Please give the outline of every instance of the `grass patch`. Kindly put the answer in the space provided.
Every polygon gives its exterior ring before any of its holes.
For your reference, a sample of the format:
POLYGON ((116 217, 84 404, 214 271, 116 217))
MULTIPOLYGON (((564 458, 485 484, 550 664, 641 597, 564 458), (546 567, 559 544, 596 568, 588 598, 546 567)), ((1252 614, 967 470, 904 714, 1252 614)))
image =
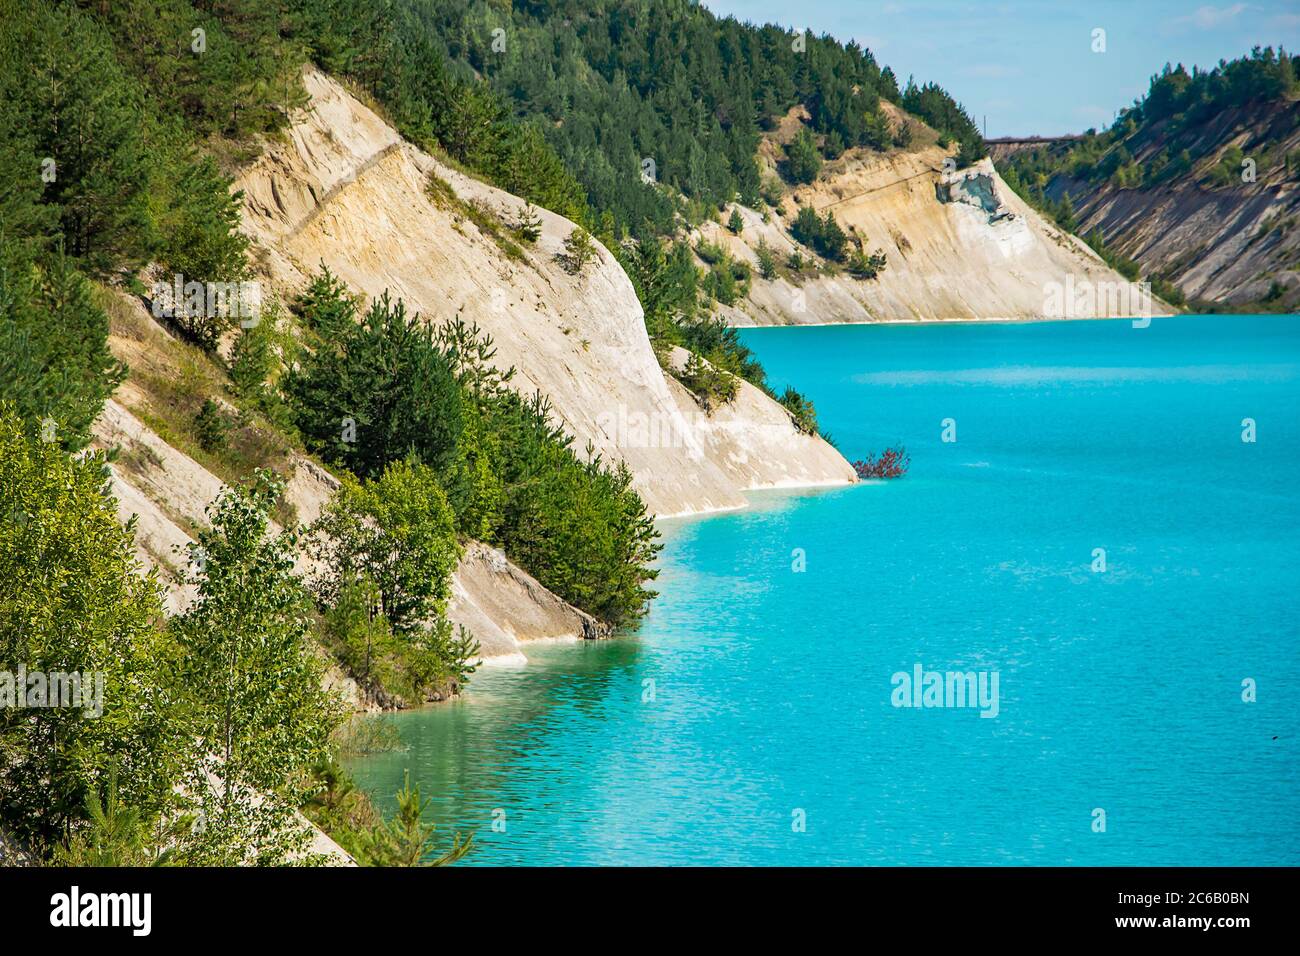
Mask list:
POLYGON ((526 239, 526 230, 521 226, 513 227, 506 222, 482 200, 476 199, 467 201, 458 196, 453 186, 435 173, 429 173, 425 194, 435 206, 451 213, 456 220, 465 219, 473 223, 480 233, 491 239, 508 259, 519 262, 527 262, 527 255, 517 239, 526 239))
MULTIPOLYGON (((231 398, 231 382, 222 363, 196 346, 172 336, 130 300, 112 290, 100 288, 101 303, 110 317, 110 345, 116 356, 129 366, 128 378, 115 397, 164 442, 189 457, 227 484, 238 484, 259 468, 274 470, 287 478, 291 472, 293 455, 301 449, 258 414, 242 408, 231 398), (228 427, 220 447, 204 448, 199 421, 200 413, 208 400, 216 404, 228 427)), ((128 447, 122 450, 123 465, 139 474, 160 464, 151 449, 128 447)), ((284 528, 297 523, 296 509, 282 496, 272 517, 284 528)))

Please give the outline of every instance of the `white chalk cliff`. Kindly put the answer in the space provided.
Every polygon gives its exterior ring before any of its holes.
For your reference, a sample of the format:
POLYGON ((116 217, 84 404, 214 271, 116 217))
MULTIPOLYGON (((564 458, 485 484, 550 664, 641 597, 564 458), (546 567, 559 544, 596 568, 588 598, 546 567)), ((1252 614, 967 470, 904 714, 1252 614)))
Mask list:
POLYGON ((273 289, 287 295, 300 289, 322 261, 353 289, 371 298, 387 291, 432 322, 460 315, 493 335, 499 365, 517 367, 516 388, 546 395, 579 450, 590 442, 606 461, 625 460, 650 511, 662 516, 744 506, 746 489, 853 482, 852 467, 823 439, 799 434, 785 410, 755 388, 744 387, 735 406, 706 418, 686 390, 664 375, 653 353, 633 286, 608 250, 598 246, 595 261, 575 277, 555 260, 574 224, 541 209, 542 235, 519 259, 511 259, 453 203, 438 203, 427 194, 431 173, 450 185, 458 198, 512 222, 525 204, 520 199, 456 171, 405 141, 385 122, 327 75, 310 68, 303 76, 311 104, 297 115, 284 141, 272 143, 236 183, 245 194, 244 230, 255 240, 254 259, 273 289))
MULTIPOLYGON (((542 210, 543 234, 521 261, 510 259, 453 204, 443 209, 426 194, 431 172, 452 186, 460 201, 477 202, 512 219, 523 201, 452 170, 411 145, 333 80, 312 69, 303 74, 311 105, 299 113, 285 140, 271 143, 236 184, 245 194, 244 228, 255 241, 252 260, 270 289, 291 296, 323 261, 356 291, 372 297, 387 290, 433 322, 459 314, 493 334, 501 366, 515 365, 519 389, 545 393, 580 450, 589 440, 607 460, 626 460, 650 509, 662 515, 741 507, 750 488, 849 483, 853 470, 827 442, 798 433, 785 409, 745 382, 734 402, 706 417, 686 388, 661 371, 648 340, 639 303, 629 280, 606 249, 579 276, 570 276, 554 258, 572 229, 571 222, 542 210)), ((194 594, 175 579, 194 530, 206 524, 205 508, 220 492, 224 482, 146 425, 154 399, 128 378, 95 424, 95 446, 128 452, 112 468, 112 488, 123 521, 135 516, 137 555, 145 566, 159 568, 170 614, 187 607, 194 594)), ((560 599, 496 550, 469 541, 454 578, 448 618, 472 631, 487 662, 521 663, 529 640, 580 640, 604 634, 598 622, 560 599)), ((109 338, 116 356, 165 380, 182 374, 165 344, 171 336, 131 296, 117 294, 124 325, 109 338)), ((333 476, 307 457, 290 454, 285 497, 301 523, 313 522, 338 486, 333 476)), ((330 683, 360 706, 355 686, 335 671, 330 683)))
MULTIPOLYGON (((856 148, 825 167, 814 183, 791 190, 766 222, 753 210, 738 206, 745 226, 738 236, 716 223, 706 223, 698 232, 702 238, 725 247, 734 258, 756 265, 758 243, 764 240, 782 264, 797 247, 807 257, 810 253, 791 238, 788 230, 802 206, 810 206, 822 216, 831 211, 854 245, 861 243, 866 252, 884 251, 888 267, 874 280, 857 280, 848 274, 811 276, 795 283, 784 277, 766 281, 755 272, 748 297, 726 312, 728 321, 736 326, 1115 317, 1133 314, 1120 300, 1136 301, 1137 287, 1109 268, 1083 241, 1055 227, 1026 204, 1004 183, 987 158, 964 170, 956 170, 946 151, 932 145, 912 151, 875 152, 856 148), (1114 296, 1076 295, 1066 315, 1052 297, 1067 289, 1096 289, 1099 282, 1114 296)), ((1170 314, 1168 309, 1156 300, 1150 314, 1170 314)))

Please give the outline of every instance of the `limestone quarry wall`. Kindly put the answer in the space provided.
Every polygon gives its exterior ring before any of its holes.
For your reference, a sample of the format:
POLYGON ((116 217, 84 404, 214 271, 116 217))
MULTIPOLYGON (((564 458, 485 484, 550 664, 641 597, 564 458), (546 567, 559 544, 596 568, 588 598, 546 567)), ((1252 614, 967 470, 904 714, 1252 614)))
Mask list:
MULTIPOLYGON (((889 263, 876 280, 857 280, 846 274, 812 277, 796 283, 782 277, 768 282, 755 274, 748 299, 726 313, 729 321, 737 326, 874 322, 910 322, 1112 317, 1133 314, 1126 308, 1111 308, 1114 298, 1100 297, 1091 305, 1080 296, 1068 314, 1050 315, 1052 289, 1109 283, 1122 298, 1137 302, 1139 290, 1104 264, 1086 244, 1045 221, 1007 186, 987 159, 961 171, 944 168, 947 153, 935 146, 912 152, 875 153, 856 149, 827 168, 817 182, 795 189, 766 223, 754 210, 740 209, 745 225, 738 237, 714 222, 701 227, 699 235, 753 264, 759 240, 766 241, 782 263, 796 246, 788 231, 801 206, 810 205, 822 216, 830 210, 846 232, 868 252, 883 251, 889 263)), ((1155 301, 1150 314, 1169 314, 1168 308, 1155 301)))
POLYGON ((323 262, 353 289, 371 298, 387 290, 430 321, 440 322, 459 314, 494 336, 498 364, 518 368, 514 385, 524 392, 542 391, 579 449, 589 443, 608 461, 625 460, 650 511, 663 516, 744 506, 744 491, 793 483, 849 483, 855 479, 850 465, 824 441, 799 436, 783 409, 760 392, 745 393, 744 402, 729 412, 726 443, 719 443, 690 395, 665 378, 652 351, 634 288, 612 255, 598 245, 596 259, 578 275, 570 275, 556 259, 574 224, 541 209, 542 235, 519 259, 511 259, 453 203, 431 200, 427 187, 431 173, 450 185, 459 201, 479 204, 486 213, 513 220, 524 205, 520 199, 464 175, 405 142, 375 114, 324 73, 308 69, 303 79, 312 104, 296 118, 284 143, 273 143, 236 184, 245 194, 244 228, 255 241, 254 258, 275 291, 292 295, 323 262))
POLYGON ((1188 297, 1239 304, 1256 301, 1268 293, 1274 281, 1290 289, 1300 285, 1293 266, 1300 257, 1300 231, 1291 228, 1300 209, 1300 190, 1291 182, 1259 184, 1256 188, 1208 190, 1191 181, 1141 190, 1122 190, 1108 186, 1096 190, 1088 184, 1062 178, 1053 184, 1055 193, 1070 192, 1083 229, 1101 229, 1109 245, 1137 259, 1145 269, 1168 273, 1188 297))

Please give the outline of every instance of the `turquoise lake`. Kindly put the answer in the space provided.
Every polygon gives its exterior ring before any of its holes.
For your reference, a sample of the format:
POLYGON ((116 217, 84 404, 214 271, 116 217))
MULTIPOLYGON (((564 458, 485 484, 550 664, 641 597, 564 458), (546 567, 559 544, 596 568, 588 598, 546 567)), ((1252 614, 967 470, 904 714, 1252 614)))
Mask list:
POLYGON ((760 492, 747 511, 665 522, 659 597, 638 633, 608 642, 531 647, 527 668, 481 668, 462 700, 393 717, 409 749, 351 762, 359 781, 388 813, 406 768, 421 786, 440 834, 475 833, 471 864, 812 864, 1247 865, 1300 864, 1300 318, 1292 316, 1182 316, 1135 329, 1128 321, 769 329, 743 332, 778 391, 790 382, 814 400, 822 425, 850 460, 901 442, 913 458, 906 478, 831 490, 760 492), (924 670, 997 673, 998 715, 986 719, 973 707, 894 707, 894 673, 924 670), (944 419, 955 421, 956 442, 941 441, 944 419), (1255 421, 1256 442, 1243 442, 1243 418, 1255 421), (1106 571, 1094 571, 1096 548, 1105 549, 1106 571), (1256 700, 1243 701, 1243 681, 1254 681, 1256 700))

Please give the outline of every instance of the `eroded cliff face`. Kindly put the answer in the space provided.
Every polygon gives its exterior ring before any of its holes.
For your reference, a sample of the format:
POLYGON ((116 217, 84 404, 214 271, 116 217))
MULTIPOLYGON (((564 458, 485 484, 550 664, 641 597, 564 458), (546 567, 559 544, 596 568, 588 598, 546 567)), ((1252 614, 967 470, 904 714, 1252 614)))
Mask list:
MULTIPOLYGON (((794 189, 765 223, 755 211, 741 208, 744 227, 738 237, 714 222, 700 228, 701 237, 724 246, 735 256, 756 266, 759 240, 765 241, 782 264, 796 248, 807 258, 809 251, 791 239, 789 229, 802 206, 810 206, 821 216, 831 211, 854 245, 887 256, 887 267, 876 279, 858 280, 846 273, 765 280, 755 272, 748 297, 727 313, 734 325, 768 325, 870 322, 1112 317, 1132 314, 1126 307, 1114 307, 1115 300, 1137 301, 1140 291, 1106 266, 1085 243, 1047 223, 1007 187, 988 159, 960 172, 945 164, 948 154, 934 145, 913 151, 880 153, 857 149, 825 167, 815 183, 794 189), (1118 295, 1079 297, 1065 315, 1056 314, 1053 294, 1067 287, 1078 288, 1105 283, 1118 295)), ((1166 307, 1154 302, 1152 314, 1169 314, 1166 307)))
POLYGON ((1226 110, 1202 127, 1171 138, 1164 122, 1140 134, 1128 144, 1140 168, 1148 168, 1160 157, 1186 149, 1198 158, 1184 174, 1156 185, 1122 189, 1113 181, 1094 182, 1058 175, 1047 186, 1053 200, 1069 194, 1083 233, 1099 228, 1109 246, 1139 262, 1145 272, 1158 273, 1176 284, 1188 298, 1234 306, 1249 305, 1272 294, 1290 309, 1300 304, 1300 227, 1300 179, 1288 159, 1300 149, 1300 101, 1226 110), (1242 165, 1231 165, 1226 181, 1215 181, 1209 173, 1234 146, 1243 151, 1242 165))
POLYGON ((514 385, 525 393, 543 392, 580 450, 589 443, 608 461, 625 460, 634 475, 634 485, 654 514, 670 515, 744 506, 744 490, 778 486, 853 482, 852 467, 822 439, 798 434, 785 410, 757 390, 742 390, 742 400, 726 414, 725 442, 717 438, 721 419, 705 417, 687 391, 665 377, 651 349, 636 292, 612 255, 598 245, 595 261, 571 276, 556 259, 574 224, 543 209, 541 238, 512 258, 464 212, 473 203, 481 215, 514 222, 524 201, 465 176, 412 146, 332 79, 312 69, 303 78, 312 105, 297 116, 285 143, 273 144, 236 184, 245 194, 244 230, 255 240, 254 259, 275 291, 291 296, 323 262, 353 289, 373 298, 386 291, 434 323, 459 315, 493 335, 499 365, 518 369, 514 385), (430 195, 430 181, 451 187, 430 195))
MULTIPOLYGON (((852 467, 824 440, 798 434, 785 410, 747 383, 730 406, 706 416, 686 389, 662 372, 649 344, 635 291, 613 257, 604 248, 580 275, 572 276, 555 260, 573 226, 541 209, 543 232, 536 245, 514 259, 473 223, 465 204, 476 203, 485 214, 513 218, 523 206, 521 200, 458 173, 411 146, 331 79, 310 70, 304 80, 313 102, 290 130, 287 142, 271 146, 243 176, 246 230, 255 238, 254 261, 273 291, 294 294, 322 261, 357 291, 373 296, 387 291, 434 322, 459 314, 493 334, 502 366, 515 365, 520 390, 548 395, 567 430, 610 460, 626 460, 650 509, 664 515, 744 506, 746 488, 853 482, 852 467), (431 175, 454 190, 453 200, 429 198, 431 175)), ((205 507, 220 494, 224 482, 149 426, 166 394, 128 378, 94 425, 94 445, 121 451, 110 473, 121 520, 135 519, 137 556, 145 567, 157 568, 169 613, 181 612, 196 596, 179 576, 196 529, 206 525, 205 507)), ((448 618, 476 636, 484 661, 522 664, 528 642, 605 637, 603 625, 555 595, 493 548, 470 541, 454 575, 448 618)), ((118 293, 111 349, 151 381, 170 381, 188 374, 169 334, 136 299, 118 293)), ((298 523, 314 522, 339 486, 335 478, 313 460, 289 450, 277 467, 288 477, 284 499, 298 523)), ((328 684, 358 708, 369 706, 354 683, 332 668, 328 684)), ((310 558, 300 554, 299 573, 311 573, 310 558)))
POLYGON ((503 552, 478 542, 471 542, 462 557, 453 581, 453 593, 448 608, 448 618, 455 624, 465 626, 480 644, 480 658, 489 663, 518 664, 526 662, 525 646, 532 641, 570 641, 599 639, 609 636, 609 628, 582 611, 569 605, 507 559, 503 552))

